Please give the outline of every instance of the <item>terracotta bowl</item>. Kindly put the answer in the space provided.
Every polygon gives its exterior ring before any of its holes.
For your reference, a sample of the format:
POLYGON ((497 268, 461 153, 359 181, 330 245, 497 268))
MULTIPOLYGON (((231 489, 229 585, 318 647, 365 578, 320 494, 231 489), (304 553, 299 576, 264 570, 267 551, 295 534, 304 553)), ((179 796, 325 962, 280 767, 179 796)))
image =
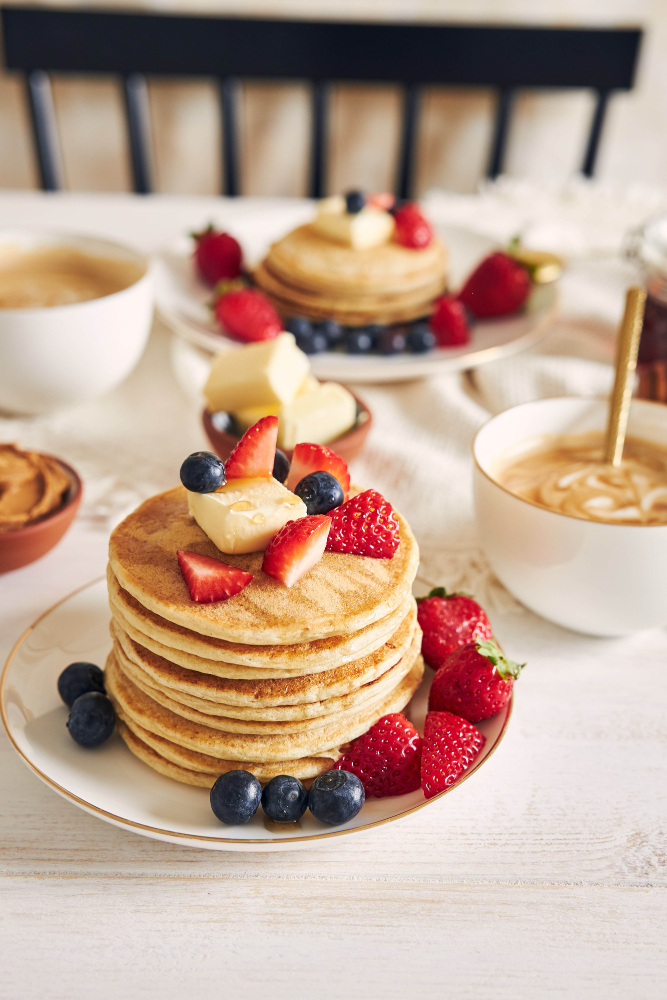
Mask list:
POLYGON ((0 532, 0 574, 28 565, 48 553, 62 538, 75 518, 81 502, 82 494, 82 482, 77 473, 68 465, 59 459, 55 459, 64 470, 71 483, 67 499, 61 507, 40 521, 10 532, 0 532))
MULTIPOLYGON (((357 396, 353 394, 357 403, 358 411, 357 421, 351 429, 339 437, 326 445, 338 454, 349 464, 361 451, 372 424, 372 415, 365 403, 357 396)), ((202 418, 204 428, 215 453, 225 462, 239 440, 239 436, 229 432, 216 429, 213 424, 211 414, 208 410, 204 410, 202 418)), ((292 450, 286 449, 285 453, 291 462, 292 450)))

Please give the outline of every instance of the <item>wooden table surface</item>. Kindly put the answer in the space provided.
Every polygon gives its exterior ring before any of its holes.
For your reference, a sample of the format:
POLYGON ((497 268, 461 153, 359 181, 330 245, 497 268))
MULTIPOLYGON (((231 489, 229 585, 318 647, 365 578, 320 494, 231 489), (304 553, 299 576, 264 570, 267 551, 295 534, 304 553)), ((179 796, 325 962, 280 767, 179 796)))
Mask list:
MULTIPOLYGON (((530 662, 518 687, 514 713, 504 744, 472 780, 405 823, 386 826, 364 837, 282 855, 227 854, 178 847, 129 834, 83 813, 40 783, 0 734, 0 910, 3 962, 0 989, 2 1000, 105 1000, 111 998, 249 997, 287 1000, 307 993, 323 1000, 418 997, 517 1000, 551 997, 647 999, 665 997, 667 977, 667 742, 666 701, 667 634, 661 630, 621 640, 588 639, 546 624, 526 611, 494 616, 493 624, 508 649, 530 662)), ((54 601, 103 572, 107 538, 88 521, 81 521, 56 550, 36 565, 0 578, 0 654, 3 658, 23 628, 54 601)), ((7 223, 47 219, 61 225, 84 206, 89 227, 112 233, 131 223, 151 215, 155 241, 188 224, 193 199, 162 199, 136 207, 133 199, 58 199, 0 196, 0 212, 7 223)), ((159 370, 162 344, 159 332, 139 369, 115 397, 131 413, 142 406, 141 386, 159 370)))

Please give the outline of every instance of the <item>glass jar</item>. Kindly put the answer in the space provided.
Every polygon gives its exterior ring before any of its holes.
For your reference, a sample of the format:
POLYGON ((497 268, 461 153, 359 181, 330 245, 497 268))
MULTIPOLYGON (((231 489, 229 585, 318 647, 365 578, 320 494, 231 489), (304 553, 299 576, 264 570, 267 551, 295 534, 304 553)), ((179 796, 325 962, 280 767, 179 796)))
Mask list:
POLYGON ((625 246, 625 254, 639 265, 647 293, 646 304, 638 357, 638 362, 646 364, 661 360, 667 360, 667 214, 662 214, 651 218, 640 227, 629 234, 625 246))

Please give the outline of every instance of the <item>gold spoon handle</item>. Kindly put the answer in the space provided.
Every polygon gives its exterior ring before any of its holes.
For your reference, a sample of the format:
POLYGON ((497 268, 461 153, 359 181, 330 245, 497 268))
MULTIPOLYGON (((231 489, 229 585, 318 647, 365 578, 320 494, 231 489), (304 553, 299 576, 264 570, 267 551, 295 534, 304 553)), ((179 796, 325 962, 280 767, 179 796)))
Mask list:
POLYGON ((627 427, 640 336, 642 327, 646 293, 642 288, 632 287, 627 292, 625 310, 619 333, 615 370, 615 379, 611 399, 605 451, 605 462, 617 467, 621 462, 627 427))

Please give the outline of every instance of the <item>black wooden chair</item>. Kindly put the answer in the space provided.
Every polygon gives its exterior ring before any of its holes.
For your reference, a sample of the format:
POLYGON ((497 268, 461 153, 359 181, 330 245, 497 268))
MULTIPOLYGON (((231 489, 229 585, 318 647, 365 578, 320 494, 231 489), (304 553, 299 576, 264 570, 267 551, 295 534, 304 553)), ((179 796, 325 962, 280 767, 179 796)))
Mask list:
POLYGON ((641 37, 641 30, 615 30, 246 19, 6 6, 2 8, 5 66, 25 73, 42 188, 53 191, 61 186, 57 136, 49 73, 113 74, 122 77, 135 192, 151 192, 150 137, 146 75, 215 77, 219 82, 223 140, 224 194, 239 194, 238 137, 238 95, 241 78, 305 80, 312 85, 312 119, 309 193, 316 198, 325 192, 329 91, 331 83, 356 81, 401 84, 404 98, 396 193, 405 198, 413 191, 414 159, 422 87, 433 85, 493 88, 497 94, 495 124, 487 175, 495 178, 502 170, 514 95, 520 90, 545 88, 592 89, 598 95, 582 166, 584 175, 593 175, 606 108, 612 92, 632 88, 641 37))

